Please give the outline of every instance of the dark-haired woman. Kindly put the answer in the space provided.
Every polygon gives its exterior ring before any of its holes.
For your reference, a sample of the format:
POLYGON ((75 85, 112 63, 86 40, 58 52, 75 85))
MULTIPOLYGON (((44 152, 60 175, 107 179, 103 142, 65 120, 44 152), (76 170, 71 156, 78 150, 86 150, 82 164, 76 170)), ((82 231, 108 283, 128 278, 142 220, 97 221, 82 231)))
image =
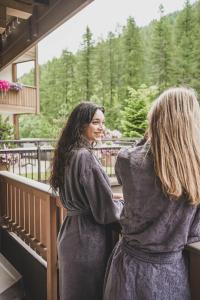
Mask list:
POLYGON ((107 260, 112 250, 110 238, 111 238, 107 224, 115 222, 119 219, 123 206, 121 201, 115 201, 112 193, 108 178, 97 159, 94 155, 92 149, 93 143, 102 138, 104 127, 104 109, 90 102, 83 102, 76 107, 72 112, 62 133, 57 145, 54 156, 53 167, 50 183, 54 190, 59 190, 60 198, 65 208, 67 208, 67 215, 59 233, 58 243, 59 276, 60 296, 60 300, 102 300, 102 290, 103 282, 107 260))

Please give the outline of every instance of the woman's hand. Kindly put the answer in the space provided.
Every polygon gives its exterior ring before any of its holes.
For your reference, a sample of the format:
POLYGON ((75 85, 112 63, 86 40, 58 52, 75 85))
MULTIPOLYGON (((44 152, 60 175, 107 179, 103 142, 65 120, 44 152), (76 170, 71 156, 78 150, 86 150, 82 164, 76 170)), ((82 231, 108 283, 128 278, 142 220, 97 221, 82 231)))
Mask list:
POLYGON ((113 193, 113 200, 118 201, 119 200, 123 200, 123 194, 121 193, 113 193))

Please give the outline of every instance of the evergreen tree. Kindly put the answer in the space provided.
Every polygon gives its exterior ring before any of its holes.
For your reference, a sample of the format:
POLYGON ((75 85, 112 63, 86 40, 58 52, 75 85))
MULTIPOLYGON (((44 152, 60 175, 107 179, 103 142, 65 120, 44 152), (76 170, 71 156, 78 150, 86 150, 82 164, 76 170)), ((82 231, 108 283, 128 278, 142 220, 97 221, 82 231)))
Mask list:
POLYGON ((121 115, 121 128, 124 136, 129 137, 140 137, 144 135, 147 125, 147 113, 149 105, 155 97, 157 93, 157 89, 153 88, 149 88, 149 89, 144 85, 143 85, 137 90, 136 90, 132 88, 128 88, 128 93, 129 91, 128 97, 125 101, 125 107, 121 115))
POLYGON ((116 73, 115 80, 116 99, 116 100, 120 106, 120 103, 123 103, 124 94, 124 90, 123 81, 122 79, 124 74, 123 61, 123 41, 121 33, 117 32, 117 30, 116 29, 115 46, 115 75, 116 73))
POLYGON ((107 63, 105 58, 107 53, 106 50, 106 42, 102 39, 100 39, 95 48, 94 53, 94 76, 95 80, 94 87, 94 92, 93 97, 94 101, 104 106, 105 106, 105 101, 107 90, 107 81, 108 83, 107 74, 107 63))
POLYGON ((115 64, 114 57, 115 59, 114 46, 114 41, 115 37, 113 33, 111 32, 109 32, 108 37, 108 58, 109 82, 109 90, 110 96, 109 94, 110 102, 110 106, 114 105, 113 104, 114 90, 115 72, 115 67, 114 62, 115 64))
POLYGON ((123 42, 123 57, 124 69, 123 82, 125 91, 127 87, 131 87, 136 88, 141 84, 142 74, 142 66, 143 62, 142 47, 140 33, 139 29, 136 25, 135 21, 133 17, 129 17, 127 21, 127 25, 124 28, 122 36, 123 42))
POLYGON ((20 116, 20 133, 22 138, 28 137, 29 138, 54 138, 57 136, 53 135, 54 129, 53 123, 52 120, 53 119, 49 120, 42 114, 38 115, 36 115, 28 116, 24 115, 20 116))
POLYGON ((93 92, 93 74, 92 70, 94 43, 92 38, 92 34, 88 26, 87 26, 85 34, 83 36, 82 49, 80 55, 80 63, 79 65, 80 67, 78 71, 80 72, 80 80, 79 84, 81 85, 82 91, 82 95, 83 99, 85 99, 90 100, 93 92))
POLYGON ((40 80, 44 84, 40 84, 40 95, 41 109, 41 113, 47 117, 48 118, 52 118, 53 115, 54 117, 58 114, 59 108, 63 101, 64 101, 60 93, 60 80, 59 76, 60 68, 60 60, 56 58, 53 59, 53 60, 47 63, 41 71, 40 80))
POLYGON ((177 83, 180 84, 190 84, 192 80, 193 66, 193 60, 194 38, 194 32, 193 13, 191 5, 189 0, 185 0, 185 6, 184 10, 181 11, 177 18, 176 31, 176 41, 177 45, 176 58, 176 69, 177 83))
POLYGON ((195 21, 193 39, 194 37, 194 43, 192 61, 192 71, 193 75, 192 77, 191 84, 198 92, 200 95, 200 79, 199 81, 200 75, 200 33, 200 0, 196 3, 195 7, 194 20, 195 21))
POLYGON ((163 16, 164 12, 164 8, 161 4, 159 8, 160 14, 160 20, 156 22, 153 29, 151 57, 152 65, 152 73, 153 83, 158 85, 161 91, 162 90, 171 85, 173 81, 173 73, 172 50, 173 52, 171 37, 171 32, 169 27, 167 23, 166 17, 163 16))
POLYGON ((25 73, 22 77, 18 78, 18 82, 22 83, 23 85, 34 86, 35 86, 35 80, 34 78, 35 74, 34 69, 32 69, 28 72, 30 73, 25 73))
POLYGON ((118 100, 117 97, 117 82, 118 84, 117 77, 118 76, 117 69, 117 65, 116 61, 117 57, 117 39, 113 33, 109 32, 106 43, 106 50, 107 54, 105 58, 106 63, 107 67, 105 71, 105 73, 107 81, 107 86, 104 103, 105 103, 106 113, 106 121, 108 126, 112 129, 113 125, 116 124, 116 115, 117 105, 116 101, 118 100))
POLYGON ((153 28, 155 25, 155 20, 148 25, 150 26, 146 26, 142 28, 140 28, 140 34, 142 42, 143 56, 142 78, 142 83, 144 83, 148 85, 150 85, 155 82, 154 81, 152 77, 152 59, 151 54, 152 50, 151 49, 152 47, 151 40, 152 42, 153 28))
POLYGON ((74 55, 69 51, 68 50, 64 50, 60 59, 61 64, 60 65, 60 73, 59 71, 60 79, 60 92, 62 96, 63 100, 62 104, 66 103, 66 109, 69 113, 69 111, 77 102, 77 85, 75 69, 76 69, 76 63, 74 55))

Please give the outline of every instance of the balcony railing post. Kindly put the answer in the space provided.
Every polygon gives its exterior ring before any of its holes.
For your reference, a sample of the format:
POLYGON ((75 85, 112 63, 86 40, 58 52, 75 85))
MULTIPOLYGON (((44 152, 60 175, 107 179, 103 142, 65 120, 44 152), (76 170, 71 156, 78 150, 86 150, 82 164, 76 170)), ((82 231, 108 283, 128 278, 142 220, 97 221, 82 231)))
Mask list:
POLYGON ((3 181, 3 177, 0 176, 0 200, 1 198, 0 205, 0 227, 3 223, 3 218, 5 214, 6 198, 7 194, 6 196, 6 184, 4 180, 3 181))
POLYGON ((57 250, 56 246, 57 234, 57 225, 56 202, 56 198, 52 197, 50 197, 48 202, 47 200, 47 300, 57 300, 57 250))
POLYGON ((38 181, 41 181, 41 154, 40 143, 38 140, 37 145, 37 150, 38 164, 38 181))

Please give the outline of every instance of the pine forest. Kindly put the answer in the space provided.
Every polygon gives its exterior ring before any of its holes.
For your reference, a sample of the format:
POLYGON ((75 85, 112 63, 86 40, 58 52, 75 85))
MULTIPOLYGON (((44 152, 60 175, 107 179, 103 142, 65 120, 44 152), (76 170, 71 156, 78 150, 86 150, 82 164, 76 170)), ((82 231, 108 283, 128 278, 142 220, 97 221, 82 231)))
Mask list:
MULTIPOLYGON (((187 0, 183 10, 165 16, 163 4, 159 8, 160 18, 151 22, 148 26, 139 28, 133 17, 129 17, 124 27, 117 27, 115 32, 108 33, 107 38, 95 40, 89 26, 85 30, 79 50, 73 53, 65 49, 59 58, 55 58, 40 67, 40 93, 41 113, 36 116, 20 116, 20 131, 21 137, 28 137, 55 138, 66 121, 69 114, 75 105, 82 101, 92 101, 105 107, 106 117, 106 126, 112 130, 117 129, 121 131, 124 137, 133 137, 142 136, 146 127, 146 116, 149 107, 158 94, 168 87, 181 85, 193 87, 200 96, 200 0, 191 5, 187 0)), ((33 71, 19 79, 22 83, 30 85, 33 81, 33 71)))

